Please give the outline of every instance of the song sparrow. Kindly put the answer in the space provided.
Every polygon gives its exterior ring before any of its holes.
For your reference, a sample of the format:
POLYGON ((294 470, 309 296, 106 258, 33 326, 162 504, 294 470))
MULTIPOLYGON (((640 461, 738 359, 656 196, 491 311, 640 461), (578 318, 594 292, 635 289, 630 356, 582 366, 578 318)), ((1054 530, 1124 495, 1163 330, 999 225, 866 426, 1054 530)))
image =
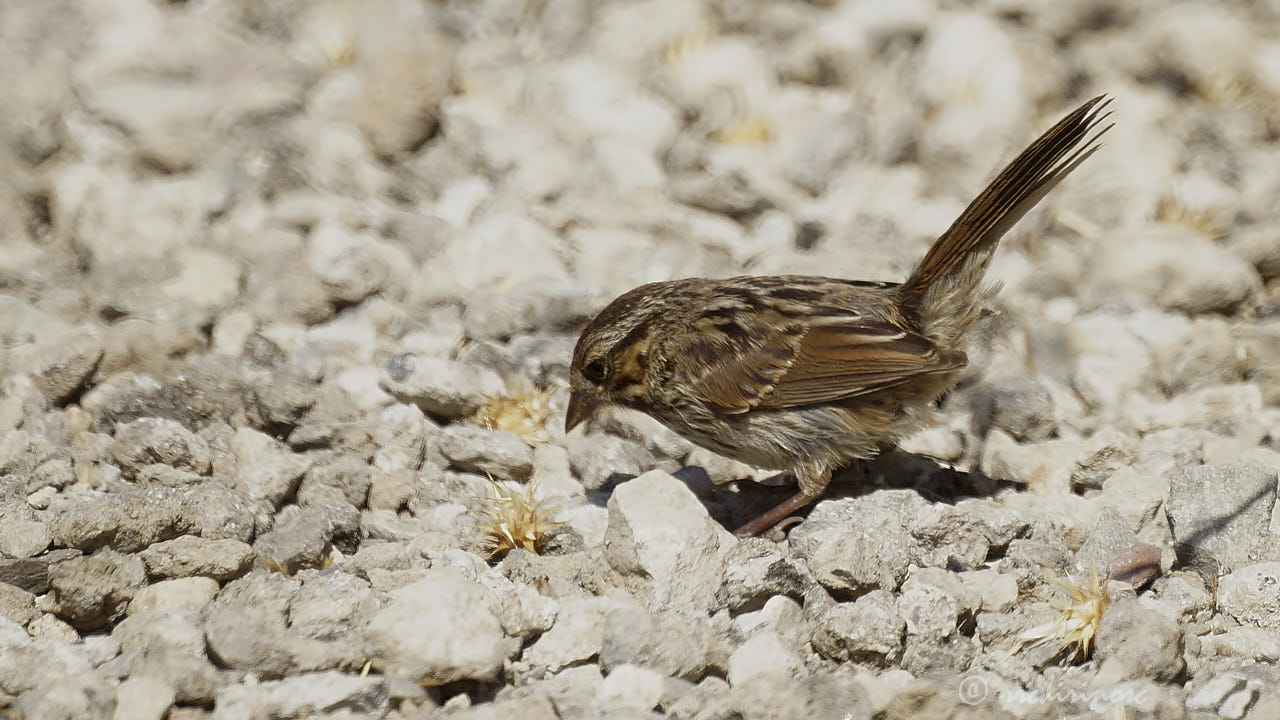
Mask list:
POLYGON ((605 404, 641 410, 698 445, 758 467, 791 471, 799 483, 799 493, 738 529, 738 535, 756 535, 822 495, 834 470, 874 455, 931 421, 930 405, 954 385, 958 371, 966 365, 966 335, 995 289, 980 285, 1000 237, 1069 173, 1098 149, 1097 140, 1111 125, 1094 132, 1107 116, 1108 97, 1099 95, 1069 114, 1019 154, 940 236, 904 284, 800 276, 747 276, 724 279, 692 278, 646 284, 621 295, 601 311, 583 331, 573 352, 566 431, 572 430, 605 404))

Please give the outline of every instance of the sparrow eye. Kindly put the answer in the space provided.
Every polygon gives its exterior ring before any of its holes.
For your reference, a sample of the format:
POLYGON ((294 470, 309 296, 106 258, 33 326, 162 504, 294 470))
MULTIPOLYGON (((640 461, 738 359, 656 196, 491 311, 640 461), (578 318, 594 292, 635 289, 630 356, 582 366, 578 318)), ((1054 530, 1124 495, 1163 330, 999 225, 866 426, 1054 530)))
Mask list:
POLYGON ((605 374, 605 364, 603 358, 596 358, 588 363, 582 370, 582 376, 587 380, 595 384, 599 384, 603 382, 605 374))

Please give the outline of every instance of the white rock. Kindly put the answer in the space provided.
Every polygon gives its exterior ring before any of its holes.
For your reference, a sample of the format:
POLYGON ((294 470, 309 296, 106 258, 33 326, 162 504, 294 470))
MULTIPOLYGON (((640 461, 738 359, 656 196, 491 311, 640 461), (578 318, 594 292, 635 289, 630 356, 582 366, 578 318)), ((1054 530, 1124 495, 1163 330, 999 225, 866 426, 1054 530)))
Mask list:
POLYGON ((568 597, 560 599, 560 606, 554 625, 524 651, 523 660, 537 669, 555 672, 562 668, 581 663, 599 654, 603 643, 604 621, 608 612, 624 605, 617 600, 603 597, 568 597))
POLYGON ((116 690, 116 707, 114 716, 115 720, 163 720, 175 699, 175 693, 172 687, 160 679, 144 676, 126 678, 116 690))
POLYGON ((618 486, 608 501, 609 521, 605 539, 605 558, 613 568, 639 589, 651 611, 671 609, 712 609, 723 572, 723 557, 734 542, 732 535, 710 518, 705 507, 683 483, 665 472, 653 470, 618 486))
POLYGON ((788 679, 796 677, 803 672, 803 662, 783 642, 776 632, 769 630, 759 631, 735 650, 729 658, 727 679, 732 686, 739 687, 766 677, 788 679))
POLYGON ((1239 569, 1223 577, 1218 584, 1218 603, 1223 610, 1240 621, 1273 628, 1280 627, 1280 562, 1264 562, 1239 569))
POLYGON ((497 373, 485 367, 439 358, 405 353, 394 357, 385 364, 380 375, 380 385, 401 401, 416 403, 425 412, 448 417, 458 417, 475 411, 487 396, 502 396, 505 392, 505 385, 497 373))
POLYGON ((434 568, 425 572, 422 579, 391 592, 385 605, 371 619, 366 633, 375 666, 384 672, 403 675, 424 683, 442 684, 464 679, 490 680, 496 676, 512 647, 504 635, 500 621, 491 608, 492 600, 481 587, 455 570, 434 568))
POLYGON ((251 499, 266 499, 278 508, 284 499, 295 491, 302 476, 311 467, 312 461, 305 456, 293 453, 286 446, 267 435, 248 428, 239 428, 232 444, 238 461, 237 483, 251 499))
POLYGON ((1087 276, 1090 283, 1099 293, 1139 306, 1152 303, 1164 308, 1192 313, 1228 310, 1260 290, 1262 282, 1254 268, 1229 250, 1188 229, 1170 225, 1154 225, 1140 229, 1126 229, 1123 236, 1110 238, 1100 243, 1097 253, 1091 258, 1093 265, 1087 276))
POLYGON ((642 711, 653 711, 663 696, 665 677, 654 670, 630 664, 624 664, 612 669, 597 689, 596 696, 596 705, 611 714, 621 709, 632 709, 642 711))
POLYGON ((159 581, 138 590, 130 602, 128 611, 130 615, 151 610, 160 611, 175 610, 185 606, 200 608, 212 601, 219 591, 219 583, 211 578, 198 576, 159 581))

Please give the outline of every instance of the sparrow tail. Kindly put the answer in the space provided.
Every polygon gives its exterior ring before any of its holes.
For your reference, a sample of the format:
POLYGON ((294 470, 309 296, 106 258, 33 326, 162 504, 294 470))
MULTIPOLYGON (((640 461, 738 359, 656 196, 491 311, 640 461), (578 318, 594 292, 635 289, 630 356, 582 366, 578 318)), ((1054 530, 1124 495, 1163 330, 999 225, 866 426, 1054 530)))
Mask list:
POLYGON ((1090 100, 1065 117, 1031 144, 1004 169, 937 240, 899 291, 903 301, 918 309, 926 324, 948 312, 964 311, 974 304, 975 294, 995 246, 1004 234, 1066 176, 1099 148, 1098 140, 1112 125, 1093 132, 1111 115, 1106 109, 1112 99, 1102 94, 1090 100))

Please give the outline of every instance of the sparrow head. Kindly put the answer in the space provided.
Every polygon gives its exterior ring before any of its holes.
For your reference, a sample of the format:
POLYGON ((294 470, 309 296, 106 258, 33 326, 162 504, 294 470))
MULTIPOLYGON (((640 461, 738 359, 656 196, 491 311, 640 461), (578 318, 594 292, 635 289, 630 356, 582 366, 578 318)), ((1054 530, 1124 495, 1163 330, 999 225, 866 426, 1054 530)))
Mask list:
POLYGON ((633 407, 640 406, 645 395, 654 314, 659 307, 649 302, 658 283, 635 288, 614 300, 592 320, 581 334, 575 347, 570 368, 570 398, 567 411, 565 428, 567 433, 591 417, 602 407, 610 405, 633 407))

